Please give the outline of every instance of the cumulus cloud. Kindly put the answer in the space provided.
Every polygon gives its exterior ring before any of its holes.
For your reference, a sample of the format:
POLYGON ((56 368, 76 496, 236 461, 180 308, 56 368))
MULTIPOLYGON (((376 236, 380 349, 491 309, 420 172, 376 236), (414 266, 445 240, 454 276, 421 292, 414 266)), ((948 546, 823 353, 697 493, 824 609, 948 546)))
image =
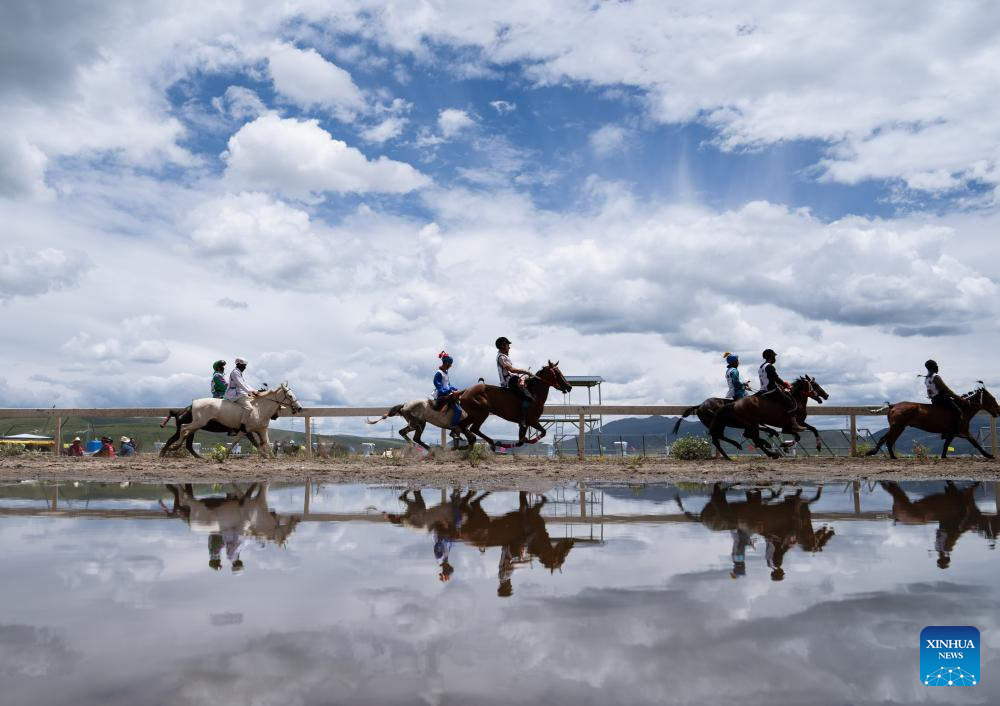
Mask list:
POLYGON ((475 125, 475 120, 466 112, 462 110, 451 108, 440 111, 437 121, 442 136, 446 139, 453 139, 461 133, 475 125))
POLYGON ((430 185, 430 179, 409 164, 382 157, 370 160, 360 151, 333 137, 314 120, 283 119, 270 114, 245 125, 228 140, 228 150, 221 155, 227 165, 225 178, 235 185, 274 191, 302 199, 310 199, 324 192, 359 193, 380 192, 401 194, 430 185))
POLYGON ((402 117, 389 117, 377 124, 362 131, 361 136, 365 141, 380 144, 399 136, 407 123, 407 119, 402 117))
POLYGON ((83 254, 52 248, 44 248, 37 250, 25 248, 0 249, 0 302, 16 297, 25 297, 38 296, 51 291, 71 287, 77 284, 80 278, 91 266, 89 261, 83 254))
POLYGON ((275 89, 280 95, 305 108, 319 106, 329 109, 341 118, 348 119, 365 107, 364 96, 348 72, 323 58, 316 50, 311 48, 304 50, 285 44, 278 44, 268 54, 268 65, 275 89))
POLYGON ((602 127, 592 132, 588 138, 591 148, 598 157, 607 157, 620 150, 624 145, 626 141, 627 133, 626 129, 620 126, 609 124, 602 127))
POLYGON ((63 344, 62 349, 72 360, 89 359, 106 365, 107 369, 114 370, 123 363, 156 364, 166 361, 170 354, 167 344, 159 337, 162 327, 163 319, 159 316, 146 315, 129 318, 121 322, 117 335, 98 341, 91 333, 84 331, 80 332, 63 344))
POLYGON ((218 112, 228 116, 235 120, 253 119, 259 116, 270 112, 257 93, 251 89, 241 86, 232 85, 228 87, 222 96, 218 96, 212 99, 212 105, 218 112))

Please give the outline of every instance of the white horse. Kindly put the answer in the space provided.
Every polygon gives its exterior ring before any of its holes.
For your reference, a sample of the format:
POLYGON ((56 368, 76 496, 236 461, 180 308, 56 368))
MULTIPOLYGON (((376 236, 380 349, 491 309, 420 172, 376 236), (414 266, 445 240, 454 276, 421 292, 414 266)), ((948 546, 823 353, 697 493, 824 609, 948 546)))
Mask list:
MULTIPOLYGON (((434 399, 424 398, 393 406, 377 420, 366 420, 366 424, 376 424, 390 417, 402 416, 408 424, 397 432, 408 442, 415 443, 427 451, 431 448, 420 439, 427 423, 440 428, 448 429, 452 427, 453 413, 452 405, 447 405, 441 410, 435 409, 437 403, 434 399), (415 432, 413 438, 408 437, 410 431, 415 432)), ((469 419, 468 415, 463 409, 457 425, 461 432, 468 440, 470 448, 475 444, 475 436, 464 427, 464 423, 469 419)), ((454 448, 458 448, 458 438, 455 437, 454 448)))
MULTIPOLYGON (((286 381, 275 389, 257 393, 250 401, 254 413, 244 425, 246 431, 241 431, 233 440, 234 445, 242 436, 255 432, 260 440, 260 451, 265 456, 270 456, 271 452, 268 437, 268 427, 270 419, 282 409, 287 407, 295 415, 303 409, 288 386, 286 381)), ((228 400, 212 398, 204 398, 193 401, 191 405, 191 422, 181 426, 178 443, 184 443, 188 435, 214 421, 232 430, 240 430, 243 408, 228 400)))
POLYGON ((237 492, 223 497, 196 498, 191 484, 178 485, 166 484, 174 497, 174 507, 171 513, 182 517, 194 531, 206 533, 221 533, 255 537, 276 543, 283 546, 294 530, 300 519, 297 515, 281 515, 269 509, 267 496, 268 482, 251 484, 246 493, 234 486, 237 492))

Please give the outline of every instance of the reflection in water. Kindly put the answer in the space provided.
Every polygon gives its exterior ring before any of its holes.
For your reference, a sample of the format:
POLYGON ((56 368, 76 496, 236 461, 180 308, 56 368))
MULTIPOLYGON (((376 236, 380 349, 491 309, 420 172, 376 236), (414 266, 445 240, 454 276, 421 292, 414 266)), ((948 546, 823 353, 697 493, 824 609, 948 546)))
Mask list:
POLYGON ((196 498, 192 484, 175 485, 165 484, 174 497, 173 508, 167 514, 181 517, 195 531, 208 533, 209 566, 216 571, 222 568, 221 554, 224 548, 234 574, 244 569, 241 553, 249 537, 257 538, 262 545, 267 541, 283 546, 299 522, 299 517, 295 515, 281 515, 271 510, 268 505, 268 482, 252 483, 245 492, 234 483, 233 492, 227 493, 224 497, 212 496, 196 498))
MULTIPOLYGON (((705 485, 561 486, 546 494, 439 489, 405 493, 390 487, 260 484, 211 491, 205 486, 80 483, 0 485, 0 701, 5 706, 263 703, 288 704, 543 703, 561 706, 584 704, 911 704, 936 700, 918 680, 915 646, 926 624, 975 625, 985 637, 1000 634, 1000 588, 996 580, 994 487, 941 483, 851 484, 776 490, 705 485), (925 555, 936 534, 953 561, 945 575, 925 555), (212 535, 212 566, 248 565, 239 575, 205 570, 206 538, 212 535), (240 555, 242 541, 264 544, 240 555), (784 582, 770 579, 775 570, 788 572, 784 582), (962 532, 988 538, 958 541, 962 532)), ((1000 703, 1000 680, 993 679, 961 693, 963 703, 1000 703)))
POLYGON ((575 542, 572 538, 551 541, 541 510, 548 500, 543 494, 531 503, 527 492, 518 492, 519 508, 498 517, 490 517, 481 506, 482 502, 490 493, 475 494, 471 489, 463 495, 457 488, 445 501, 428 509, 421 490, 414 491, 412 500, 408 489, 399 498, 406 508, 402 514, 383 513, 384 517, 394 524, 432 533, 434 540, 434 556, 440 563, 438 576, 441 581, 449 581, 455 569, 448 561, 453 542, 459 541, 479 548, 482 553, 491 547, 501 547, 498 572, 499 584, 497 592, 500 597, 510 597, 513 593, 512 575, 515 569, 530 562, 532 558, 538 558, 542 565, 552 571, 561 568, 575 542))
MULTIPOLYGON (((793 495, 782 498, 783 488, 777 492, 771 491, 767 501, 759 489, 745 490, 745 501, 729 502, 724 484, 716 483, 708 502, 698 515, 685 511, 685 515, 714 531, 729 531, 733 538, 732 556, 733 568, 730 574, 734 579, 746 575, 745 553, 748 546, 753 546, 753 535, 760 535, 765 541, 767 562, 773 581, 782 581, 785 575, 783 564, 785 555, 791 547, 797 545, 805 551, 820 552, 834 534, 833 528, 824 525, 818 530, 813 530, 810 506, 821 498, 822 486, 818 488, 813 498, 807 500, 802 497, 803 489, 799 487, 793 495)), ((678 495, 677 504, 684 509, 678 495)))
POLYGON ((988 539, 990 549, 995 549, 997 532, 1000 527, 1000 516, 982 514, 975 501, 975 494, 981 483, 976 482, 961 490, 952 481, 947 481, 942 492, 926 496, 916 501, 911 501, 906 492, 898 483, 882 481, 881 485, 893 498, 892 514, 895 521, 904 524, 922 524, 939 523, 935 536, 935 550, 937 554, 937 567, 947 569, 951 564, 952 552, 960 536, 971 529, 988 539))

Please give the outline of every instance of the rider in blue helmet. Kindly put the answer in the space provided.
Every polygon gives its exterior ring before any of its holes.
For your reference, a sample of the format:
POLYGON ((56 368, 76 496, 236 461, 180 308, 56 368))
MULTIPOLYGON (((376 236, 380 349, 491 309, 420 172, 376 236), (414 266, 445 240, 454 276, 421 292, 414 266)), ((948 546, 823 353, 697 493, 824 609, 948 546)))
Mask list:
POLYGON ((745 397, 749 388, 749 382, 741 379, 738 369, 739 363, 739 355, 727 352, 723 354, 727 363, 727 367, 725 375, 727 383, 727 399, 737 400, 745 397))
POLYGON ((453 363, 453 359, 446 351, 441 351, 438 356, 441 361, 439 368, 434 377, 435 399, 438 404, 438 409, 444 409, 450 401, 453 405, 453 413, 451 430, 455 432, 462 415, 462 410, 457 400, 456 393, 460 390, 451 385, 448 372, 453 363))

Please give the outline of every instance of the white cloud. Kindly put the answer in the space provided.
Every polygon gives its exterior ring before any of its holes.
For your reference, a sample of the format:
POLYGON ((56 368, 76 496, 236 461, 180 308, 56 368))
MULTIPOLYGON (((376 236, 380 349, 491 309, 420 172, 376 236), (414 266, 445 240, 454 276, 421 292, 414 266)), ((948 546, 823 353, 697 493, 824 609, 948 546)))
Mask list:
POLYGON ((263 188, 306 200, 324 192, 359 193, 379 192, 392 193, 405 193, 427 186, 431 180, 410 165, 383 157, 370 161, 360 151, 333 137, 314 120, 302 121, 267 115, 245 125, 229 139, 228 150, 221 156, 227 165, 226 178, 230 183, 251 188, 263 188))
POLYGON ((604 158, 609 156, 620 150, 625 144, 627 135, 627 131, 619 125, 605 125, 591 133, 588 139, 591 148, 597 156, 604 158))
POLYGON ((19 247, 0 251, 0 302, 16 297, 28 297, 41 295, 51 291, 71 287, 77 284, 82 274, 90 268, 90 261, 83 255, 76 252, 69 252, 54 248, 31 249, 19 247))
POLYGON ((302 50, 288 44, 278 44, 268 54, 268 65, 276 91, 286 98, 303 107, 321 106, 329 109, 343 119, 349 119, 356 113, 363 110, 365 106, 364 96, 351 77, 350 73, 323 58, 315 49, 302 50))
POLYGON ((230 85, 222 96, 212 98, 212 104, 217 111, 237 120, 253 119, 270 111, 263 102, 255 91, 242 86, 230 85))
POLYGON ((362 131, 361 136, 365 141, 380 144, 399 136, 408 122, 406 118, 400 117, 389 117, 377 124, 362 131))
POLYGON ((0 135, 0 197, 19 197, 23 196, 40 199, 49 199, 54 195, 45 182, 45 171, 48 160, 45 153, 24 139, 13 135, 0 135))
POLYGON ((503 100, 494 100, 489 103, 497 112, 498 114, 503 115, 515 111, 517 107, 515 102, 503 100))
POLYGON ((156 364, 165 362, 170 357, 170 351, 166 343, 159 337, 161 332, 163 320, 160 316, 143 315, 127 319, 121 322, 117 336, 102 340, 95 340, 89 332, 81 331, 63 344, 62 349, 73 361, 79 362, 81 358, 96 361, 105 365, 105 370, 117 371, 123 363, 156 364))
POLYGON ((474 126, 476 122, 466 111, 450 108, 440 111, 438 118, 438 126, 442 136, 446 139, 452 139, 464 131, 474 126))
POLYGON ((223 297, 216 302, 217 306, 235 310, 245 310, 249 307, 246 301, 236 300, 227 297, 223 297))

